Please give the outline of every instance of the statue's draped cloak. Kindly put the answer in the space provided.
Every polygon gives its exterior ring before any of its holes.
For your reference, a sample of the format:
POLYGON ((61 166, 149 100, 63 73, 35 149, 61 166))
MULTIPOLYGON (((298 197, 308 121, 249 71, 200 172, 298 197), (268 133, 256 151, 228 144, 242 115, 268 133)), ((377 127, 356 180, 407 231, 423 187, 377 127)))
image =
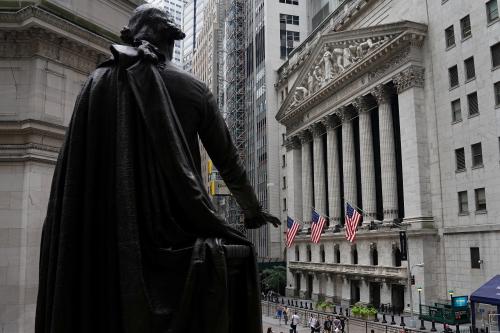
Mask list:
MULTIPOLYGON (((55 170, 47 214, 43 229, 40 259, 40 272, 36 319, 36 333, 118 332, 143 333, 152 332, 229 333, 228 263, 220 239, 231 244, 251 245, 243 236, 217 217, 201 180, 180 120, 183 110, 175 110, 165 80, 170 79, 162 67, 144 59, 136 48, 117 46, 112 48, 114 58, 100 66, 87 80, 78 99, 55 170)), ((242 267, 245 277, 240 281, 237 296, 239 309, 238 332, 258 333, 262 331, 259 295, 254 250, 242 267)), ((245 175, 239 171, 227 177, 235 192, 245 192, 248 186, 245 175)), ((233 144, 219 141, 221 148, 233 144)), ((229 156, 237 155, 231 147, 229 156)))

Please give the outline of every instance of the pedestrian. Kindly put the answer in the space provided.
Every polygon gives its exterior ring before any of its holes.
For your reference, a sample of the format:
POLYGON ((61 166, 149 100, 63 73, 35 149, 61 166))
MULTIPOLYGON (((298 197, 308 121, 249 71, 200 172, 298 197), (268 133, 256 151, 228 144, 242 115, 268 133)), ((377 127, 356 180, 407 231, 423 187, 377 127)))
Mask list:
POLYGON ((291 325, 290 333, 297 333, 297 329, 296 331, 297 326, 300 322, 300 318, 297 313, 296 311, 295 311, 291 318, 291 322, 290 327, 291 325))
POLYGON ((289 310, 287 306, 285 306, 283 312, 283 317, 285 325, 288 325, 288 322, 289 310))
POLYGON ((315 333, 316 331, 316 325, 318 321, 314 314, 311 314, 309 319, 308 324, 311 330, 311 333, 315 333))
POLYGON ((324 326, 324 332, 326 332, 330 333, 332 329, 333 323, 331 317, 332 316, 327 316, 327 318, 324 322, 323 328, 324 326))
POLYGON ((283 310, 282 306, 280 305, 277 306, 276 316, 279 322, 279 325, 281 325, 281 321, 283 310))
POLYGON ((336 317, 333 321, 334 332, 336 333, 340 332, 342 328, 342 324, 339 316, 336 316, 336 317))
POLYGON ((321 323, 319 319, 319 316, 316 320, 315 327, 314 325, 315 332, 319 333, 321 330, 321 323))

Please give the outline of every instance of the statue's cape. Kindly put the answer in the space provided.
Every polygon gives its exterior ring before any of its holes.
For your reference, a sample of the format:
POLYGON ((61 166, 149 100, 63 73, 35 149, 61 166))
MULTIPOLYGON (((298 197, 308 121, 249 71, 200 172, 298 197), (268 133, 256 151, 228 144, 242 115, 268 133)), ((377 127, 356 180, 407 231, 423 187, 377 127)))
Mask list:
POLYGON ((147 59, 139 49, 125 46, 112 46, 113 59, 104 63, 89 77, 79 96, 54 173, 46 220, 43 228, 40 258, 39 287, 36 316, 36 333, 119 332, 135 333, 158 332, 190 332, 230 333, 230 298, 239 298, 239 332, 257 333, 262 331, 258 283, 254 251, 245 237, 215 215, 214 209, 194 164, 182 129, 157 65, 147 59), (238 282, 238 294, 229 296, 228 261, 220 238, 227 244, 249 245, 251 254, 239 265, 245 277, 238 282), (148 235, 155 227, 156 222, 169 226, 169 238, 177 240, 168 247, 151 243, 148 235))

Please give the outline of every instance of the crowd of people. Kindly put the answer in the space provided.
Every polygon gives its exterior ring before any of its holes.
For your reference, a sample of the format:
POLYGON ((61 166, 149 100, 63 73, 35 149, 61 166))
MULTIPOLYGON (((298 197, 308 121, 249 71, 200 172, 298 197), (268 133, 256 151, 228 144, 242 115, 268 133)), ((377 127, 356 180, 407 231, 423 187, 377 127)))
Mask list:
MULTIPOLYGON (((326 320, 322 324, 317 314, 310 314, 310 316, 307 323, 311 330, 311 333, 323 332, 326 333, 344 333, 344 321, 337 315, 333 320, 333 316, 327 316, 326 320)), ((297 326, 301 323, 301 319, 296 310, 292 314, 290 309, 286 306, 278 306, 276 313, 276 319, 278 319, 281 326, 281 320, 283 320, 286 326, 290 321, 290 326, 289 333, 297 333, 297 326)), ((274 333, 271 327, 269 327, 266 333, 274 333)))

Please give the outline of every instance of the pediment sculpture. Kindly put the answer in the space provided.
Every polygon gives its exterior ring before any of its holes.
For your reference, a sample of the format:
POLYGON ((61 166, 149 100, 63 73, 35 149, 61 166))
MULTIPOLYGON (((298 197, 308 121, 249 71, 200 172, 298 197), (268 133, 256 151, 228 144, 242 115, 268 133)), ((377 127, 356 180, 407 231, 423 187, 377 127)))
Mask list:
POLYGON ((362 42, 358 40, 329 43, 324 44, 323 48, 311 66, 304 79, 296 87, 291 105, 292 107, 298 105, 304 100, 311 96, 330 82, 385 43, 390 40, 387 36, 365 38, 362 42))

